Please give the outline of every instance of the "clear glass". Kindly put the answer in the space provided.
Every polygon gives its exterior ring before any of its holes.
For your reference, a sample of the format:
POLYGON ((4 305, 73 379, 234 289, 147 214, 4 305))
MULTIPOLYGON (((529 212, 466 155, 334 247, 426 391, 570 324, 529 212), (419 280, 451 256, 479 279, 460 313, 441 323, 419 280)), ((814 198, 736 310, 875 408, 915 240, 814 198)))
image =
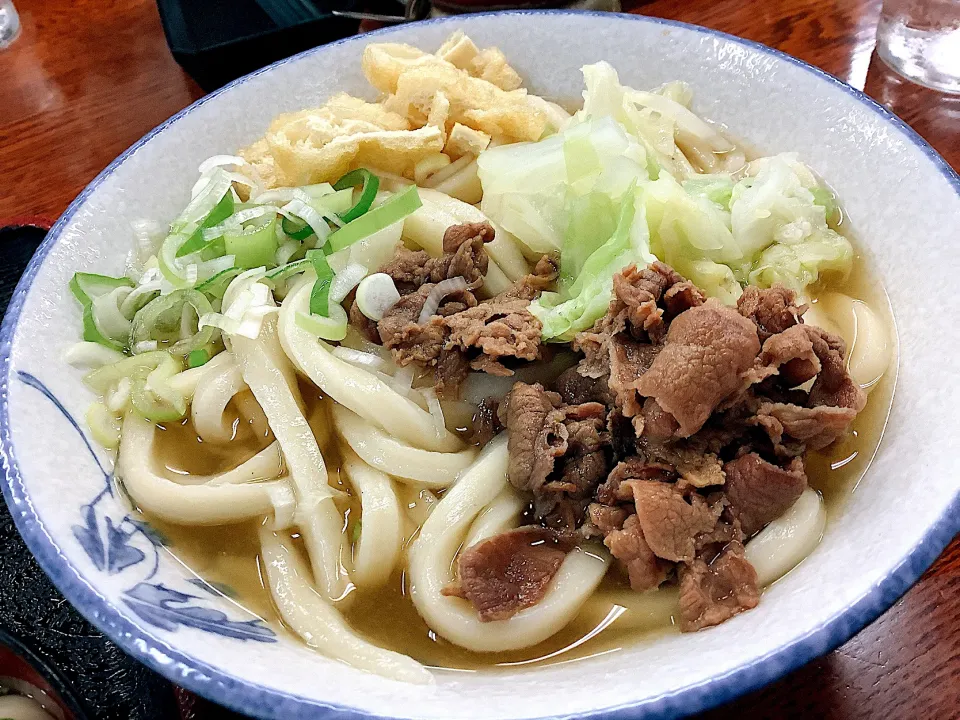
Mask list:
POLYGON ((960 94, 960 0, 884 0, 877 36, 877 51, 880 58, 894 70, 908 79, 921 85, 945 92, 960 94))
POLYGON ((0 0, 0 49, 6 48, 9 45, 16 39, 20 31, 20 22, 18 14, 13 4, 12 0, 0 0))

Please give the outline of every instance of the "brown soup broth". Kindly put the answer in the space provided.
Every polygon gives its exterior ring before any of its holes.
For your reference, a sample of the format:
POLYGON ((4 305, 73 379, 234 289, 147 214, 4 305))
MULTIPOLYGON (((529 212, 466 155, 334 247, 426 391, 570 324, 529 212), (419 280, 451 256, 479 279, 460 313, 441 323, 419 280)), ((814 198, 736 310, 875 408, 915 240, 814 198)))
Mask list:
MULTIPOLYGON (((355 591, 344 616, 357 632, 382 647, 404 653, 431 667, 461 670, 563 662, 607 653, 675 630, 672 623, 654 622, 633 605, 629 585, 614 568, 571 623, 546 641, 525 650, 490 654, 473 653, 439 638, 419 616, 409 597, 403 572, 397 572, 388 584, 376 591, 355 591)), ((854 423, 850 435, 824 451, 807 453, 807 471, 811 485, 823 495, 830 523, 837 517, 877 451, 891 405, 896 375, 895 332, 886 296, 858 256, 850 279, 842 283, 827 283, 823 289, 835 289, 867 302, 886 322, 894 349, 889 370, 871 392, 867 406, 854 423)), ((176 526, 147 516, 148 521, 170 540, 168 549, 177 559, 226 596, 281 631, 285 631, 264 583, 259 560, 256 527, 253 523, 206 528, 176 526)), ((227 470, 266 446, 272 438, 254 432, 249 424, 237 419, 235 440, 227 446, 212 446, 200 441, 188 420, 165 427, 157 444, 157 455, 172 474, 210 474, 227 470)), ((308 415, 321 444, 333 484, 350 492, 339 476, 336 443, 330 440, 327 402, 312 384, 301 380, 308 415)), ((357 498, 350 495, 346 509, 348 536, 359 509, 357 498)))

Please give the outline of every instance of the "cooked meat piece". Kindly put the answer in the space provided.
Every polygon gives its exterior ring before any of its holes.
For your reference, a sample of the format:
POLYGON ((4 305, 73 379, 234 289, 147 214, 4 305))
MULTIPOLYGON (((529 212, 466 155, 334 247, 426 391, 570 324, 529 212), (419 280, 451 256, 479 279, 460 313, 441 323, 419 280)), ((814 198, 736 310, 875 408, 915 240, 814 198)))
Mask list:
POLYGON ((556 264, 547 256, 543 256, 536 265, 533 272, 522 277, 516 281, 499 296, 503 299, 512 298, 530 301, 534 300, 556 280, 558 272, 556 264))
POLYGON ((810 391, 808 405, 812 407, 822 405, 852 409, 858 414, 866 404, 866 393, 852 379, 847 371, 844 359, 846 353, 845 342, 838 336, 812 326, 807 326, 813 345, 814 350, 821 364, 821 370, 810 391))
POLYGON ((671 323, 664 348, 657 356, 649 370, 640 378, 637 389, 641 395, 655 398, 661 407, 675 417, 681 427, 677 434, 686 438, 699 430, 722 400, 741 386, 742 374, 751 368, 760 349, 756 326, 735 311, 712 299, 703 305, 684 312, 671 323))
POLYGON ((732 517, 739 521, 743 533, 748 537, 762 529, 766 524, 779 517, 794 504, 808 485, 802 460, 795 458, 787 469, 771 464, 755 453, 749 453, 723 465, 726 476, 725 491, 730 504, 729 509, 732 517))
POLYGON ((663 304, 665 308, 667 318, 671 319, 689 309, 703 304, 706 298, 702 292, 692 283, 688 281, 674 283, 663 295, 663 304))
POLYGON ((381 344, 382 340, 378 332, 377 322, 365 316, 360 310, 354 298, 350 303, 349 316, 349 323, 360 332, 363 337, 377 344, 381 344))
POLYGON ((544 426, 557 436, 563 438, 563 453, 581 461, 571 468, 569 461, 564 468, 561 479, 550 483, 552 489, 580 495, 592 490, 607 474, 607 464, 602 448, 610 442, 606 430, 606 407, 599 403, 590 402, 571 406, 564 406, 548 413, 544 426))
POLYGON ((745 557, 744 548, 740 542, 734 541, 729 543, 711 563, 699 558, 686 565, 681 565, 679 570, 680 592, 680 629, 685 633, 716 625, 743 611, 756 607, 759 601, 759 591, 756 571, 745 557))
POLYGON ((448 240, 452 232, 465 228, 472 228, 472 225, 451 226, 446 231, 443 240, 445 255, 437 260, 431 273, 431 281, 436 282, 448 278, 463 277, 472 285, 479 285, 488 269, 489 259, 483 247, 484 242, 492 241, 493 229, 485 222, 482 226, 489 230, 489 240, 486 233, 480 232, 465 240, 462 236, 455 236, 453 240, 448 240), (456 250, 448 250, 456 242, 463 243, 456 246, 456 250))
POLYGON ((635 336, 644 330, 653 340, 662 337, 663 311, 656 303, 671 284, 684 280, 670 268, 660 263, 655 263, 648 268, 640 269, 636 266, 628 267, 613 277, 613 299, 607 315, 622 318, 617 324, 628 323, 635 336))
POLYGON ((416 291, 419 287, 428 282, 433 271, 434 261, 426 251, 421 250, 415 251, 400 246, 393 258, 378 270, 391 276, 399 292, 403 295, 416 291))
MULTIPOLYGON (((679 427, 674 417, 662 409, 654 398, 646 398, 643 404, 641 417, 642 427, 641 433, 655 440, 665 440, 673 437, 679 427)), ((633 421, 636 425, 636 417, 633 421)))
MULTIPOLYGON (((435 364, 445 344, 447 336, 447 329, 441 317, 435 315, 424 326, 417 323, 421 311, 433 287, 433 284, 425 284, 414 292, 402 297, 395 305, 388 310, 378 324, 378 331, 383 344, 393 351, 394 360, 400 365, 405 366, 413 362, 426 366, 435 364)), ((449 296, 448 300, 460 300, 466 302, 476 302, 469 290, 449 296)))
POLYGON ((681 478, 678 484, 682 487, 704 488, 717 485, 723 485, 725 481, 725 476, 720 459, 714 453, 702 453, 691 450, 682 454, 676 466, 681 478))
POLYGON ((517 382, 499 408, 499 418, 509 433, 508 445, 509 461, 508 479, 519 490, 537 493, 553 470, 555 459, 565 452, 565 439, 551 438, 546 428, 547 418, 560 404, 560 397, 555 393, 545 391, 539 384, 533 385, 517 382))
POLYGON ((738 310, 743 316, 752 319, 757 326, 760 338, 763 342, 771 335, 783 332, 800 322, 800 317, 806 309, 807 305, 797 305, 795 292, 776 284, 773 288, 763 289, 751 285, 745 288, 737 304, 738 310))
POLYGON ((582 454, 575 454, 564 461, 560 478, 549 482, 544 486, 545 490, 558 493, 563 492, 575 497, 581 498, 585 497, 593 491, 600 482, 606 478, 609 466, 603 451, 590 451, 582 454))
POLYGON ((462 597, 471 602, 477 611, 481 621, 486 622, 508 619, 522 610, 539 602, 545 595, 552 580, 572 546, 554 531, 538 526, 528 526, 502 533, 475 544, 462 553, 459 560, 459 582, 443 589, 443 595, 462 597))
POLYGON ((669 465, 649 461, 645 457, 633 456, 627 458, 616 465, 607 477, 606 481, 597 490, 597 498, 604 504, 613 505, 619 502, 627 502, 633 500, 633 492, 632 487, 623 485, 625 481, 637 479, 645 480, 668 481, 675 479, 677 474, 674 468, 669 465))
MULTIPOLYGON (((631 265, 613 277, 613 295, 607 313, 589 330, 578 334, 573 342, 573 349, 582 351, 585 355, 580 371, 584 376, 597 378, 609 374, 612 383, 630 378, 622 374, 617 378, 611 370, 613 343, 615 338, 626 340, 622 335, 627 334, 631 339, 657 343, 664 335, 663 310, 656 305, 667 289, 676 284, 687 283, 682 277, 666 265, 656 262, 643 270, 631 265)), ((678 308, 685 291, 681 289, 675 296, 674 306, 678 308)))
POLYGON ((815 352, 811 334, 811 326, 799 324, 789 328, 781 333, 770 336, 763 344, 760 359, 761 365, 775 367, 788 386, 793 387, 801 385, 817 375, 821 369, 821 364, 815 352))
POLYGON ((549 528, 568 534, 575 533, 577 528, 581 527, 585 520, 589 503, 589 498, 573 497, 563 493, 555 493, 547 491, 534 497, 533 506, 533 515, 540 523, 549 528))
POLYGON ((456 253, 464 244, 479 241, 481 244, 491 242, 495 239, 495 230, 487 221, 478 223, 465 223, 448 227, 444 233, 442 240, 442 248, 444 253, 456 253))
POLYGON ((469 360, 461 350, 444 348, 439 355, 435 372, 435 386, 438 397, 442 399, 455 399, 459 397, 461 385, 466 379, 469 373, 470 367, 469 360))
MULTIPOLYGON (((720 521, 711 532, 700 534, 696 539, 696 546, 697 556, 701 558, 715 558, 727 544, 733 541, 743 542, 745 538, 738 521, 735 520, 731 523, 720 521)), ((725 498, 721 496, 720 500, 722 508, 727 502, 725 498)))
POLYGON ((651 368, 663 346, 637 342, 622 334, 611 339, 609 343, 609 374, 608 385, 615 398, 616 404, 625 417, 631 418, 637 435, 642 434, 644 421, 641 411, 643 400, 637 395, 641 377, 651 368))
POLYGON ((604 542, 613 556, 625 566, 631 587, 635 592, 643 592, 657 588, 665 580, 670 564, 658 559, 646 541, 637 515, 630 515, 623 523, 622 529, 614 529, 605 537, 604 542))
POLYGON ((695 494, 686 497, 672 484, 647 480, 630 480, 623 483, 620 488, 629 487, 633 492, 637 518, 647 543, 657 557, 676 562, 691 562, 695 555, 695 541, 698 534, 710 532, 716 524, 718 516, 702 496, 695 494))
POLYGON ((599 503, 591 503, 588 507, 588 517, 591 524, 598 530, 600 534, 605 536, 611 532, 622 528, 624 523, 628 516, 628 511, 621 507, 607 505, 599 503))
POLYGON ((856 409, 823 405, 811 408, 803 407, 794 404, 774 403, 761 404, 753 421, 765 430, 775 445, 780 445, 786 435, 800 442, 812 450, 823 449, 844 435, 857 414, 856 409))
POLYGON ((555 383, 556 390, 566 403, 577 404, 594 401, 606 404, 610 399, 606 376, 597 379, 586 377, 580 374, 577 366, 569 368, 559 375, 555 383))
POLYGON ((540 350, 542 324, 527 308, 529 301, 518 299, 503 299, 497 297, 483 302, 476 306, 446 318, 445 323, 450 332, 449 343, 465 351, 478 350, 490 360, 472 366, 489 372, 492 366, 489 361, 498 362, 503 358, 516 358, 524 360, 533 360, 537 358, 540 350))
POLYGON ((498 416, 498 410, 499 402, 493 398, 484 398, 479 405, 473 419, 473 433, 470 439, 471 443, 483 446, 502 430, 503 426, 498 416))
POLYGON ((487 271, 489 260, 483 246, 494 239, 494 229, 487 223, 467 224, 447 227, 443 240, 444 256, 433 258, 423 250, 415 251, 400 247, 393 259, 380 268, 380 272, 390 275, 401 295, 412 293, 425 283, 436 283, 446 279, 462 276, 474 287, 478 287, 487 271))
POLYGON ((598 402, 564 406, 558 394, 546 391, 540 386, 517 382, 498 411, 500 418, 509 432, 508 448, 510 456, 508 478, 514 486, 534 496, 534 515, 552 526, 573 530, 582 522, 589 501, 597 485, 607 476, 609 465, 605 448, 610 444, 606 427, 606 407, 598 402))

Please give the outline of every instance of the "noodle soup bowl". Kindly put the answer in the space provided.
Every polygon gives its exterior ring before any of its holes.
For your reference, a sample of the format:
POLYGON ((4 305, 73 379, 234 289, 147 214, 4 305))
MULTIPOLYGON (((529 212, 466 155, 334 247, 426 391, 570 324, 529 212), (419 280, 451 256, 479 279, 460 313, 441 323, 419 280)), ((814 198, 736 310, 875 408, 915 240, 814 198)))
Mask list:
POLYGON ((129 653, 175 682, 247 715, 269 718, 609 718, 676 717, 715 705, 773 680, 843 642, 893 603, 945 547, 960 526, 955 448, 960 432, 960 368, 943 360, 960 350, 960 325, 942 319, 960 316, 960 295, 936 291, 953 286, 960 263, 960 178, 906 125, 867 98, 828 75, 766 47, 701 28, 640 17, 605 14, 520 12, 469 16, 406 25, 321 47, 262 70, 207 96, 148 134, 101 173, 62 216, 31 263, 6 314, 2 334, 3 386, 0 422, 5 470, 4 495, 21 532, 42 566, 77 609, 129 653), (320 104, 337 90, 371 96, 360 69, 361 51, 369 41, 397 41, 434 49, 455 29, 464 29, 480 46, 499 45, 533 91, 554 99, 574 99, 582 91, 581 65, 607 59, 628 85, 645 89, 678 78, 694 86, 694 108, 767 152, 796 151, 836 189, 860 239, 861 249, 889 295, 899 338, 898 388, 880 450, 851 496, 829 519, 821 544, 797 568, 764 592, 760 606, 708 631, 626 643, 622 649, 572 661, 465 672, 437 671, 434 685, 408 685, 361 672, 311 651, 290 634, 265 623, 178 562, 161 535, 134 515, 111 481, 112 459, 89 441, 83 418, 91 396, 61 355, 80 335, 80 314, 66 286, 75 270, 120 274, 129 245, 131 220, 147 217, 166 223, 184 206, 199 163, 213 154, 231 153, 260 136, 275 114, 320 104))

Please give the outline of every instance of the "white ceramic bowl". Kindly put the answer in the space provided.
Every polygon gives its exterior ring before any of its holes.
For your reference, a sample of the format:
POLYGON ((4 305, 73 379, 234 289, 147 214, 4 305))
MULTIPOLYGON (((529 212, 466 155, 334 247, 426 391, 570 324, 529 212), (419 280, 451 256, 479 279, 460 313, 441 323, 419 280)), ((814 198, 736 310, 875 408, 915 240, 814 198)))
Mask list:
POLYGON ((960 368, 950 357, 960 350, 960 295, 956 291, 960 259, 960 178, 911 129, 864 96, 827 75, 768 48, 701 28, 633 16, 556 13, 504 13, 440 20, 398 27, 316 49, 248 76, 202 99, 150 133, 98 176, 55 225, 21 281, 2 328, 0 427, 6 474, 4 493, 18 527, 46 571, 73 605, 126 651, 172 680, 235 710, 269 718, 452 718, 669 717, 695 712, 762 685, 838 645, 885 609, 912 584, 960 528, 960 480, 956 450, 960 429, 960 368), (499 45, 537 93, 569 99, 581 92, 580 65, 604 59, 613 62, 625 83, 643 89, 677 78, 694 85, 696 109, 768 152, 796 150, 837 189, 890 295, 901 340, 899 385, 885 439, 873 465, 812 556, 765 593, 761 606, 707 632, 675 636, 577 662, 501 673, 440 673, 434 688, 403 685, 351 669, 277 636, 228 600, 197 583, 111 495, 108 459, 90 447, 78 422, 90 400, 77 372, 62 364, 61 353, 79 334, 79 313, 66 286, 74 270, 119 272, 130 241, 129 221, 143 216, 168 221, 185 204, 199 161, 215 153, 230 153, 260 135, 275 114, 318 104, 338 89, 370 95, 359 65, 362 48, 370 41, 403 41, 433 49, 457 27, 466 30, 480 45, 499 45))

